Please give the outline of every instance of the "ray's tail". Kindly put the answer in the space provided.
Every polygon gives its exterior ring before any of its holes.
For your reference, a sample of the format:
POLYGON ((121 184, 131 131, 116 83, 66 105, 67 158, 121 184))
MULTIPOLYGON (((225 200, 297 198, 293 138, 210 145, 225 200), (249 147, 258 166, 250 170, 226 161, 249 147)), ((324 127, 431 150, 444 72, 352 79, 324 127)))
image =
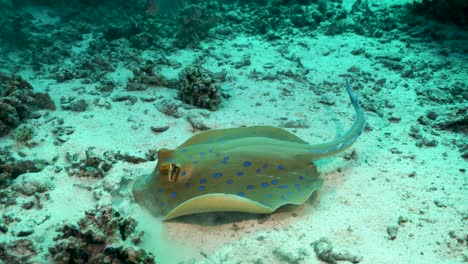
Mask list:
POLYGON ((359 101, 357 97, 354 93, 348 80, 346 78, 346 89, 352 104, 355 110, 355 118, 352 126, 346 133, 332 141, 325 143, 321 144, 313 145, 313 148, 308 151, 313 154, 312 160, 316 160, 328 157, 343 151, 350 147, 362 133, 366 125, 366 121, 365 114, 359 103, 359 101))

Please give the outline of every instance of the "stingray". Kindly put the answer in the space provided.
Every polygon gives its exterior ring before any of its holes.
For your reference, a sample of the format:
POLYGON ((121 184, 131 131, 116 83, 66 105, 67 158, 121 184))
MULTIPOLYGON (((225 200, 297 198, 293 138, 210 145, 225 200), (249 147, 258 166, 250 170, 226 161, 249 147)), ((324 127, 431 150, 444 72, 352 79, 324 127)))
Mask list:
POLYGON ((269 213, 286 204, 302 204, 322 185, 323 180, 319 178, 314 161, 325 158, 343 151, 351 146, 363 131, 365 126, 365 115, 348 81, 346 81, 346 89, 355 111, 355 119, 350 129, 341 136, 329 142, 318 144, 310 144, 284 129, 271 126, 261 126, 208 130, 195 135, 173 150, 163 148, 158 151, 158 161, 152 174, 138 176, 133 185, 133 195, 138 204, 142 206, 155 216, 161 216, 166 220, 185 215, 218 211, 233 211, 264 214, 269 213))

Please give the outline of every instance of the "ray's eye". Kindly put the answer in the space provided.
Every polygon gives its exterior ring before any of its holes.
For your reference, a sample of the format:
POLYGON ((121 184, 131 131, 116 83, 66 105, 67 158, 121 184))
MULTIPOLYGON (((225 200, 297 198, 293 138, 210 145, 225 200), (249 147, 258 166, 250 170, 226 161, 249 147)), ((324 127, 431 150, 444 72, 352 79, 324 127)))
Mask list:
POLYGON ((168 177, 168 181, 171 182, 176 182, 178 176, 180 172, 180 168, 177 164, 171 163, 164 163, 159 166, 159 171, 161 175, 167 175, 168 177))

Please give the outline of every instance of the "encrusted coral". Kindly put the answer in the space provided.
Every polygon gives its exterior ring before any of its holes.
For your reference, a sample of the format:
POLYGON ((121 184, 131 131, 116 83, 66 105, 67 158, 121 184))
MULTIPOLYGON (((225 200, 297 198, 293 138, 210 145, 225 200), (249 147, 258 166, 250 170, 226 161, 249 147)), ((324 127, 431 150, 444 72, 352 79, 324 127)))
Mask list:
POLYGON ((186 103, 195 106, 205 108, 212 110, 217 110, 221 101, 222 97, 227 97, 227 95, 223 93, 220 86, 220 82, 224 81, 225 77, 225 72, 221 72, 220 74, 214 74, 200 67, 191 66, 184 69, 179 76, 179 91, 178 95, 181 100, 186 103))
POLYGON ((421 2, 413 1, 413 3, 407 5, 412 11, 418 13, 423 14, 427 14, 435 18, 444 22, 448 21, 452 21, 460 25, 468 25, 468 2, 465 0, 424 0, 421 2))
POLYGON ((25 125, 20 125, 15 131, 14 136, 16 141, 19 142, 24 143, 32 139, 34 134, 32 127, 25 125))
POLYGON ((34 111, 38 109, 48 109, 55 110, 55 105, 48 94, 42 93, 33 93, 33 87, 25 80, 21 76, 9 75, 0 72, 0 137, 6 135, 11 129, 15 128, 34 111))
POLYGON ((189 5, 180 10, 177 18, 178 28, 177 36, 177 40, 175 44, 181 47, 192 46, 198 46, 201 41, 207 38, 210 29, 216 25, 220 18, 215 15, 211 11, 208 2, 207 4, 189 5))
POLYGON ((0 22, 0 39, 2 43, 7 45, 12 48, 19 47, 24 47, 30 44, 31 40, 34 38, 30 31, 34 26, 32 21, 33 17, 28 15, 24 13, 16 12, 11 12, 2 7, 2 18, 0 22))
POLYGON ((33 263, 32 258, 37 255, 37 252, 34 245, 32 241, 27 239, 18 239, 20 240, 6 242, 4 243, 0 243, 0 260, 4 263, 33 263))
POLYGON ((0 189, 10 186, 13 180, 22 174, 30 172, 39 172, 43 170, 43 168, 49 164, 46 160, 16 160, 8 149, 0 149, 0 189))
POLYGON ((85 216, 76 224, 65 224, 57 229, 58 234, 54 239, 56 243, 49 251, 55 263, 127 263, 131 264, 136 263, 155 263, 154 256, 146 250, 133 247, 140 242, 143 232, 136 232, 136 220, 130 217, 124 217, 107 205, 85 212, 85 216))

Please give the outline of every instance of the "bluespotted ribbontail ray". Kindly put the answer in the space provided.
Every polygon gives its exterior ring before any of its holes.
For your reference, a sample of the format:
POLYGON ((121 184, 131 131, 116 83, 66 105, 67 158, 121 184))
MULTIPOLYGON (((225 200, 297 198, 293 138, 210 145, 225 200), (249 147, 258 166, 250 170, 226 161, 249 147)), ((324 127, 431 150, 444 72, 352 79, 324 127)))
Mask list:
POLYGON ((184 215, 207 212, 222 211, 235 211, 253 213, 271 213, 284 204, 302 204, 316 190, 322 185, 323 180, 319 179, 313 161, 325 158, 343 151, 352 145, 365 128, 365 115, 348 81, 346 81, 346 89, 356 113, 353 125, 346 133, 332 141, 320 144, 309 144, 293 134, 280 128, 269 126, 262 126, 209 130, 195 135, 174 150, 164 149, 158 150, 158 162, 152 174, 140 176, 134 181, 133 194, 137 202, 156 216, 162 216, 166 220, 184 215))

